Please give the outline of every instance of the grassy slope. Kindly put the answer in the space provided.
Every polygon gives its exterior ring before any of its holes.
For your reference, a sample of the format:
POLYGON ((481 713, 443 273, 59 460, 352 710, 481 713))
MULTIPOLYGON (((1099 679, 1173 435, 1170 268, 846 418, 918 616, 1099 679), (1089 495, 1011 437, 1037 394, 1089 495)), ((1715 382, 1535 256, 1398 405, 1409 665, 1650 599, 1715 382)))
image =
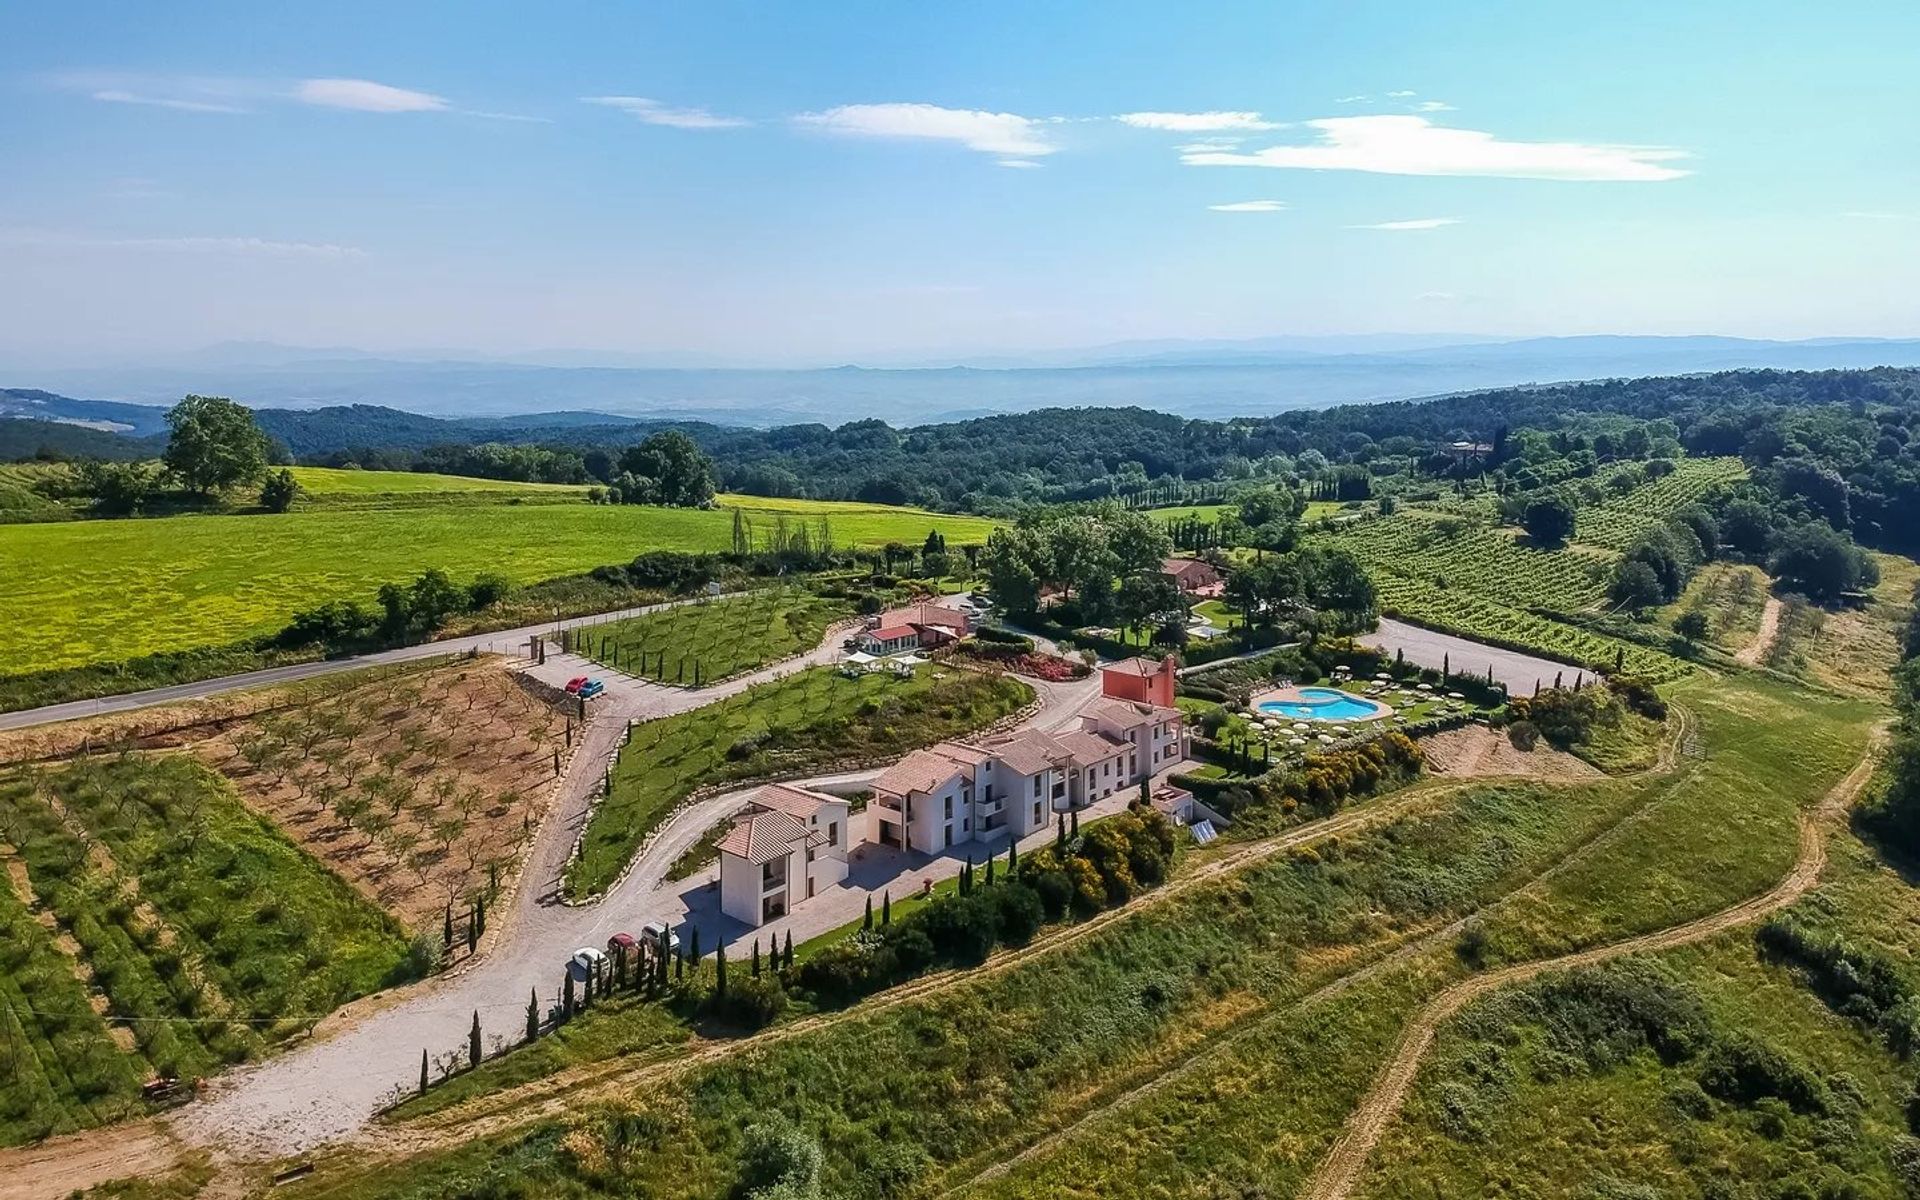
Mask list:
MULTIPOLYGON (((11 583, 0 595, 0 673, 113 661, 155 652, 224 643, 277 628, 296 610, 333 597, 368 600, 383 581, 410 579, 430 566, 463 579, 488 570, 528 583, 628 559, 645 550, 713 551, 729 546, 732 518, 727 511, 567 505, 461 505, 416 509, 91 521, 0 527, 0 576, 11 583)), ((827 517, 840 544, 917 543, 934 527, 956 542, 983 540, 991 525, 985 520, 874 506, 820 502, 803 511, 827 517)))
POLYGON ((600 892, 615 879, 647 835, 696 788, 775 774, 801 774, 850 757, 885 758, 978 728, 1015 711, 1032 699, 1031 689, 1011 676, 989 676, 926 665, 905 681, 884 673, 848 678, 832 668, 819 667, 754 687, 711 706, 638 725, 614 768, 610 797, 596 808, 584 834, 581 854, 569 867, 566 886, 574 896, 600 892))

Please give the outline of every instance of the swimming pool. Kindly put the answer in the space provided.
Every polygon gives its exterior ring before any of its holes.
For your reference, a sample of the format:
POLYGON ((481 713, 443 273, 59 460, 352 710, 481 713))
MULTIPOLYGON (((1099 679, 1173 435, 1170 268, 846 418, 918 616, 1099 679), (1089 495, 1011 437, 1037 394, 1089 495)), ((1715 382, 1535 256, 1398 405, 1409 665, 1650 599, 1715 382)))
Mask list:
POLYGON ((1390 710, 1376 703, 1333 688, 1307 687, 1298 689, 1294 698, 1261 701, 1256 706, 1258 711, 1265 714, 1303 720, 1340 721, 1364 720, 1386 715, 1390 710))

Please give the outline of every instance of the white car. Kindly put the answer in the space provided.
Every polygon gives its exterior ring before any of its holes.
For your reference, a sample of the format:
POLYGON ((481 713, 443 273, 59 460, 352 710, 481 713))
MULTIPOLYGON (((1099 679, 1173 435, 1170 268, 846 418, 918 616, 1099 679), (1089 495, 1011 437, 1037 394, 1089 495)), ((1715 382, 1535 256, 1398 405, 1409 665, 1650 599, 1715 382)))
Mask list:
POLYGON ((583 974, 593 974, 606 960, 605 952, 593 947, 583 947, 575 950, 569 964, 583 974))
POLYGON ((668 954, 678 951, 681 946, 681 938, 664 923, 656 921, 646 923, 642 928, 642 940, 656 946, 660 945, 664 937, 668 954))

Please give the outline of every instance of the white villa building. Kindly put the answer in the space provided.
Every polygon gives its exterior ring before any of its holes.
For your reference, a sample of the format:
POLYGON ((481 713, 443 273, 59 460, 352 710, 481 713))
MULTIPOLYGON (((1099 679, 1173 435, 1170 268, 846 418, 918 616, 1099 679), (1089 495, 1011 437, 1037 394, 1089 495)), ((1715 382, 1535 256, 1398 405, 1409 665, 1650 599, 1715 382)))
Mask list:
POLYGON ((936 853, 965 842, 998 840, 1005 831, 1018 838, 1049 827, 1057 813, 1080 808, 1139 783, 1186 757, 1187 739, 1180 711, 1153 704, 1102 697, 1084 712, 1080 729, 1058 734, 1029 729, 999 737, 944 743, 908 754, 878 778, 869 804, 866 837, 869 842, 917 852, 936 853))
POLYGON ((847 874, 848 803, 844 798, 781 784, 761 786, 719 844, 721 905, 723 913, 755 928, 783 915, 818 892, 843 881, 847 874))

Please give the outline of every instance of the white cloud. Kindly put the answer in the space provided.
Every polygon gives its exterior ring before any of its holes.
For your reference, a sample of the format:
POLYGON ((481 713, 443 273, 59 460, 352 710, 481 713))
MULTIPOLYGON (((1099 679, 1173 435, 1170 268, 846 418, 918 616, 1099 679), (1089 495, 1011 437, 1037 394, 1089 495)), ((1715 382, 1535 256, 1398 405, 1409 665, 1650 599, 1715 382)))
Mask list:
POLYGON ((1398 90, 1385 93, 1387 97, 1398 99, 1410 98, 1418 94, 1414 91, 1410 90, 1398 90))
POLYGON ((1454 106, 1438 100, 1426 100, 1412 106, 1415 112, 1431 112, 1454 111, 1454 106))
POLYGON ((189 112, 239 114, 249 110, 232 104, 169 97, 145 95, 120 89, 105 89, 92 92, 92 99, 105 102, 158 107, 189 112))
POLYGON ((1045 137, 1037 120, 1016 114, 952 109, 924 103, 849 104, 818 112, 800 114, 792 118, 796 124, 843 136, 950 141, 980 152, 1010 158, 1029 158, 1054 153, 1058 148, 1045 137))
POLYGON ((368 112, 393 113, 445 111, 449 105, 444 98, 428 93, 395 87, 367 80, 338 78, 305 79, 292 91, 293 98, 311 105, 368 112))
POLYGON ((684 129, 715 129, 743 127, 752 124, 748 119, 713 114, 703 107, 672 107, 650 98, 627 96, 582 97, 583 102, 618 109, 647 124, 684 129))
POLYGON ((173 252, 230 254, 250 256, 304 258, 339 260, 365 257, 365 252, 356 247, 327 243, 283 241, 246 236, 115 237, 30 229, 0 230, 0 244, 22 247, 147 250, 173 252))
POLYGON ((1284 128, 1284 124, 1266 121, 1259 112, 1243 111, 1209 111, 1205 112, 1133 112, 1119 115, 1116 119, 1131 127, 1183 133, 1262 131, 1284 128))
POLYGON ((1438 303, 1452 303, 1462 298, 1456 293, 1445 291, 1429 291, 1418 294, 1415 298, 1419 302, 1438 303))
POLYGON ((1014 169, 1041 169, 1041 163, 1027 159, 1006 158, 995 161, 997 166, 1014 169))
POLYGON ((1263 213, 1283 211, 1288 207, 1285 202, 1273 199, 1255 200, 1209 205, 1209 211, 1237 213, 1243 212, 1254 213, 1263 213))
POLYGON ((1372 96, 1365 94, 1355 94, 1336 98, 1335 103, 1344 104, 1360 103, 1370 101, 1372 96))
POLYGON ((1415 231, 1436 229, 1461 223, 1457 218, 1423 218, 1421 219, 1399 220, 1367 224, 1350 225, 1346 228, 1355 229, 1398 231, 1415 231))
POLYGON ((1665 181, 1682 177, 1690 173, 1664 164, 1688 156, 1678 149, 1563 142, 1508 141, 1486 132, 1437 126, 1422 117, 1383 115, 1318 119, 1305 123, 1321 135, 1315 144, 1275 146, 1248 152, 1210 151, 1182 154, 1182 162, 1195 166, 1232 166, 1351 171, 1420 176, 1470 176, 1590 181, 1665 181))

